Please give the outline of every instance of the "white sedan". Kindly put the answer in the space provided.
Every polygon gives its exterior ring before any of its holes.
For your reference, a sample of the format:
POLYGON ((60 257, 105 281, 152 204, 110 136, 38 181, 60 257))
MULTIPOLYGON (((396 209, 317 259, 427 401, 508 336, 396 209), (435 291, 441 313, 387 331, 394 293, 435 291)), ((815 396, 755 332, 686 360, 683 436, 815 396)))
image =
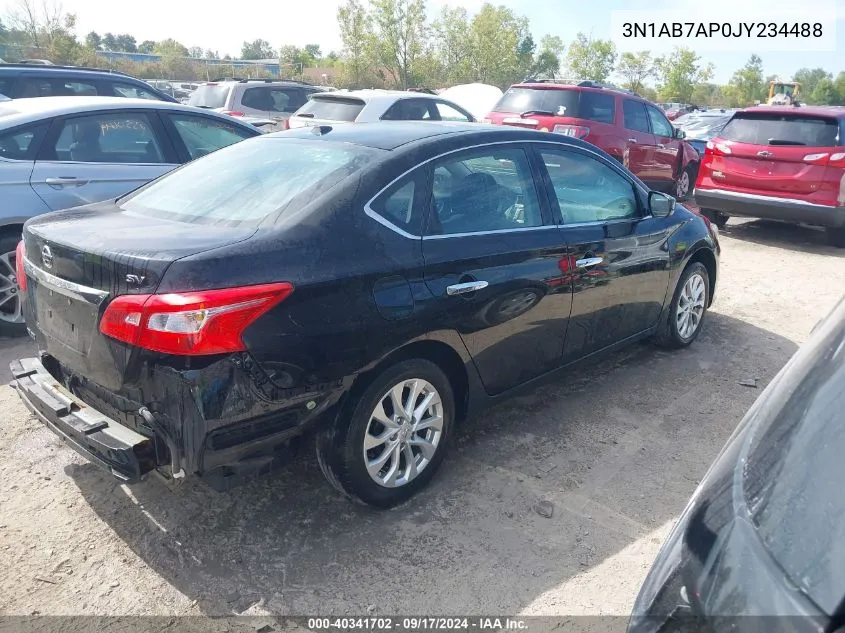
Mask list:
POLYGON ((475 117, 463 108, 454 103, 437 95, 405 91, 369 90, 322 93, 312 95, 310 100, 298 110, 288 119, 286 127, 292 128, 343 123, 359 123, 383 121, 439 121, 476 122, 475 117))

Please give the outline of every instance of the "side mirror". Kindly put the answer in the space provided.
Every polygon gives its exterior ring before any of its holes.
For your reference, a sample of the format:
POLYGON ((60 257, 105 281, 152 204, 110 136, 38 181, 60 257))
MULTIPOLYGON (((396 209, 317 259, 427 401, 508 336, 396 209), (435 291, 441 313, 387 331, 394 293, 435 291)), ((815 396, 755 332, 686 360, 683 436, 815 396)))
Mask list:
POLYGON ((648 198, 649 208, 652 215, 656 218, 664 218, 670 216, 674 211, 676 205, 676 201, 673 197, 661 192, 651 191, 648 198))
POLYGON ((674 128, 674 137, 678 139, 685 139, 686 135, 685 131, 678 128, 674 128))

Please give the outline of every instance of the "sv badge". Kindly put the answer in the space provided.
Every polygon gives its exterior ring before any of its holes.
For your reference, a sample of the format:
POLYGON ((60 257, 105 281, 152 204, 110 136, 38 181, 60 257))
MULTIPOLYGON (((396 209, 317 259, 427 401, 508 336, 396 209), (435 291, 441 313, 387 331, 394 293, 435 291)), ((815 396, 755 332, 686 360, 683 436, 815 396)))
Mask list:
POLYGON ((139 286, 143 285, 147 277, 133 274, 126 274, 125 279, 126 283, 129 284, 139 286))

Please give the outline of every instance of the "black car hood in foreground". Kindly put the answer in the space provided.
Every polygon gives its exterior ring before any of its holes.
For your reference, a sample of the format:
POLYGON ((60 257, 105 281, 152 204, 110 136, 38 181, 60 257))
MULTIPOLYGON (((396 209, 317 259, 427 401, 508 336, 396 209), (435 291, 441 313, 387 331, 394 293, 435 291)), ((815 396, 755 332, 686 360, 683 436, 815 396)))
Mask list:
POLYGON ((709 471, 663 547, 640 592, 629 627, 629 633, 684 630, 737 631, 832 631, 842 625, 845 594, 845 495, 841 494, 845 473, 845 427, 842 416, 845 409, 845 304, 843 300, 756 401, 709 471))

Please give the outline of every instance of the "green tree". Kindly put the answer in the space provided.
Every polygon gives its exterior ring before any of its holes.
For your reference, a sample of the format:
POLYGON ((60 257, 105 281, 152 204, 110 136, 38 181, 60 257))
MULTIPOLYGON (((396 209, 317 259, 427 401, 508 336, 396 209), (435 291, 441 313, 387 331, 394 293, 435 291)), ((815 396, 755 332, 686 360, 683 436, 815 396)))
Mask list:
POLYGON ((348 77, 348 83, 354 88, 360 88, 371 63, 371 51, 368 45, 368 37, 371 27, 371 18, 367 12, 358 0, 348 0, 338 8, 337 17, 343 48, 345 67, 348 77))
POLYGON ((540 47, 540 52, 550 52, 559 58, 562 56, 565 50, 565 45, 560 37, 547 34, 541 38, 540 47))
POLYGON ((728 84, 728 94, 731 100, 731 105, 738 106, 749 106, 758 101, 766 101, 768 94, 768 85, 764 80, 762 59, 754 53, 745 65, 739 70, 735 71, 728 84))
POLYGON ((834 82, 834 88, 836 92, 839 104, 845 104, 845 72, 839 72, 834 82))
POLYGON ((524 79, 525 69, 522 64, 522 58, 528 44, 528 22, 526 18, 517 16, 512 10, 504 6, 496 6, 485 2, 470 23, 470 38, 471 52, 469 60, 472 75, 475 80, 505 88, 513 83, 524 79))
POLYGON ((565 48, 561 39, 557 36, 546 35, 541 40, 540 48, 533 62, 532 72, 533 76, 549 78, 553 79, 558 73, 560 69, 560 56, 563 52, 565 48))
POLYGON ((817 82, 813 91, 809 96, 809 100, 812 104, 819 105, 838 105, 840 100, 833 80, 828 77, 824 77, 817 82))
POLYGON ((251 42, 243 42, 241 52, 241 59, 247 60, 262 59, 269 59, 277 57, 277 53, 266 40, 261 39, 257 39, 251 42))
POLYGON ((124 33, 116 36, 115 40, 117 46, 116 50, 131 53, 137 52, 137 46, 135 37, 129 34, 124 33))
POLYGON ((442 76, 442 81, 447 84, 461 84, 472 80, 472 72, 470 64, 470 58, 472 50, 470 38, 470 26, 467 12, 464 7, 454 7, 444 6, 432 26, 433 36, 433 46, 442 76))
POLYGON ((189 56, 192 58, 199 59, 203 58, 203 51, 202 47, 197 46, 193 46, 188 49, 189 56))
POLYGON ((146 40, 141 42, 138 46, 138 51, 141 53, 150 54, 154 51, 156 44, 153 40, 146 40))
POLYGON ((792 81, 801 83, 800 93, 805 99, 809 96, 813 94, 819 82, 823 79, 832 79, 832 74, 821 68, 810 69, 808 68, 801 68, 793 74, 792 81))
POLYGON ((311 64, 315 64, 317 62, 322 58, 322 54, 320 45, 316 44, 309 44, 304 47, 304 52, 311 64))
POLYGON ((616 70, 617 74, 623 78, 622 87, 632 91, 637 94, 642 95, 645 85, 645 81, 654 74, 654 63, 649 51, 641 51, 636 53, 628 52, 624 52, 620 57, 616 70))
POLYGON ((184 45, 172 38, 167 39, 156 42, 153 52, 158 55, 171 58, 178 57, 188 57, 188 50, 184 45))
POLYGON ((379 64, 391 74, 396 83, 403 88, 410 88, 415 82, 416 62, 425 50, 428 36, 425 0, 372 0, 371 5, 372 20, 374 29, 369 38, 371 47, 379 64))
POLYGON ((102 38, 102 46, 104 50, 109 51, 118 51, 116 38, 113 33, 107 32, 102 38))
POLYGON ((670 55, 655 59, 655 70, 660 83, 658 94, 661 100, 685 103, 690 103, 696 85, 707 81, 712 77, 713 69, 712 64, 705 64, 695 52, 687 48, 676 47, 670 55))
POLYGON ((599 82, 605 82, 613 70, 617 55, 615 46, 611 40, 605 40, 588 38, 584 33, 578 32, 575 41, 570 44, 567 56, 567 65, 573 78, 591 80, 599 82))
POLYGON ((85 41, 85 46, 95 51, 101 50, 102 46, 102 40, 98 33, 94 31, 90 31, 86 36, 85 41))

